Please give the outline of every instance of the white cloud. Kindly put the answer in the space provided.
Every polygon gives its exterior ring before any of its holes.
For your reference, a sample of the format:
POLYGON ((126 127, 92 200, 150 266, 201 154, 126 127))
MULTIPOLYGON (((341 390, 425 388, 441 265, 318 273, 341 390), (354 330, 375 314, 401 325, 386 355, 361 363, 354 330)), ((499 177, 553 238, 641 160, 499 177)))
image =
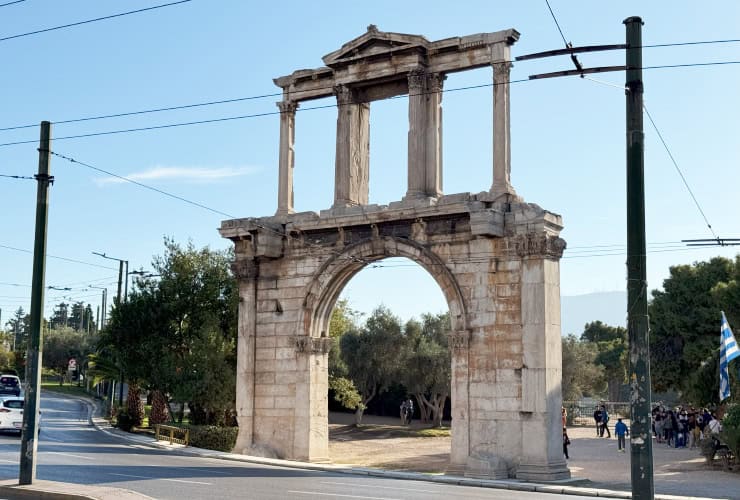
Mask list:
MULTIPOLYGON (((131 173, 123 176, 130 180, 142 182, 163 180, 173 182, 203 183, 216 182, 225 179, 252 174, 258 171, 258 167, 247 166, 203 167, 180 167, 156 166, 148 170, 131 173)), ((127 182, 125 180, 113 177, 106 177, 102 178, 96 178, 95 182, 99 185, 115 184, 127 182)))

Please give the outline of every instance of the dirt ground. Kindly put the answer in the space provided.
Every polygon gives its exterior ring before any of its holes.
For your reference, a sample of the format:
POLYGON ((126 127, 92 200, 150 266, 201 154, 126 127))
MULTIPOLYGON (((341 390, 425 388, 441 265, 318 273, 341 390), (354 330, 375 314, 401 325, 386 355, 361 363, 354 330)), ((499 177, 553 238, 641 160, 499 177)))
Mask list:
MULTIPOLYGON (((354 418, 352 414, 331 413, 329 419, 329 448, 331 461, 337 464, 432 473, 443 473, 448 467, 451 437, 417 437, 415 433, 429 427, 417 421, 413 423, 410 430, 400 425, 400 418, 363 416, 363 426, 359 428, 353 427, 354 418)), ((654 481, 657 493, 686 495, 716 498, 740 498, 740 473, 723 471, 720 467, 707 465, 697 449, 673 448, 653 442, 654 481)), ((630 452, 619 453, 615 438, 598 438, 593 427, 573 427, 568 430, 571 439, 569 467, 573 478, 588 480, 592 486, 621 490, 630 490, 630 452)))

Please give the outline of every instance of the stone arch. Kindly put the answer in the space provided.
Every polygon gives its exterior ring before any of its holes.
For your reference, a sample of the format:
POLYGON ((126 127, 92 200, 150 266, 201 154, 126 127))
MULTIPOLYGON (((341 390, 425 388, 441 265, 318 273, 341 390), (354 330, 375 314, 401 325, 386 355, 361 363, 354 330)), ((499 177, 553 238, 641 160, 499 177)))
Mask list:
POLYGON ((454 276, 439 256, 422 245, 412 240, 394 237, 382 237, 378 239, 369 239, 348 246, 335 254, 323 264, 307 287, 304 302, 302 322, 303 331, 298 334, 314 337, 328 336, 327 327, 335 303, 347 283, 361 270, 376 261, 390 257, 405 257, 423 267, 433 278, 442 290, 449 308, 452 331, 460 331, 467 330, 467 318, 465 302, 460 288, 454 276))

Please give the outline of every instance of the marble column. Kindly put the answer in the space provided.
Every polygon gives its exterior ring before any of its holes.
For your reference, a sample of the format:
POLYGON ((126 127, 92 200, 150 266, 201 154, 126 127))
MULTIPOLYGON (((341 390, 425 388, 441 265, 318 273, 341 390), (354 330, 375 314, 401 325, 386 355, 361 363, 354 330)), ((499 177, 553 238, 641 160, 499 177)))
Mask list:
POLYGON ((516 195, 515 191, 511 184, 510 177, 511 166, 510 121, 510 71, 512 64, 506 60, 492 63, 493 71, 493 183, 491 193, 495 196, 505 194, 516 195))
POLYGON ((352 89, 344 85, 340 85, 335 88, 338 108, 336 150, 335 165, 335 190, 333 207, 343 207, 357 205, 364 205, 368 204, 369 178, 369 103, 357 102, 352 89))
POLYGON ((421 68, 408 73, 409 105, 408 157, 408 165, 407 192, 404 199, 419 199, 425 197, 426 189, 426 153, 425 149, 428 114, 426 103, 426 74, 421 68))
POLYGON ((293 180, 294 158, 295 126, 295 112, 298 107, 298 103, 291 101, 281 101, 276 103, 280 110, 280 135, 279 166, 278 207, 276 215, 285 215, 294 213, 294 203, 293 180))
POLYGON ((439 73, 428 75, 426 96, 427 109, 425 157, 426 164, 425 181, 425 196, 438 197, 442 195, 442 115, 442 89, 445 76, 439 73))

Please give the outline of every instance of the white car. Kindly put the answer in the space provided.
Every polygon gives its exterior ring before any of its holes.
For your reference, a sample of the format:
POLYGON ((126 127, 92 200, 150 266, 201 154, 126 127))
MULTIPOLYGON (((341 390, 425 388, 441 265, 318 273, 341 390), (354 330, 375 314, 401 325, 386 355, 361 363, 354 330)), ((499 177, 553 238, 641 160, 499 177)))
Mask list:
POLYGON ((0 399, 0 431, 16 431, 20 434, 22 430, 23 416, 24 399, 16 397, 9 397, 0 399))

